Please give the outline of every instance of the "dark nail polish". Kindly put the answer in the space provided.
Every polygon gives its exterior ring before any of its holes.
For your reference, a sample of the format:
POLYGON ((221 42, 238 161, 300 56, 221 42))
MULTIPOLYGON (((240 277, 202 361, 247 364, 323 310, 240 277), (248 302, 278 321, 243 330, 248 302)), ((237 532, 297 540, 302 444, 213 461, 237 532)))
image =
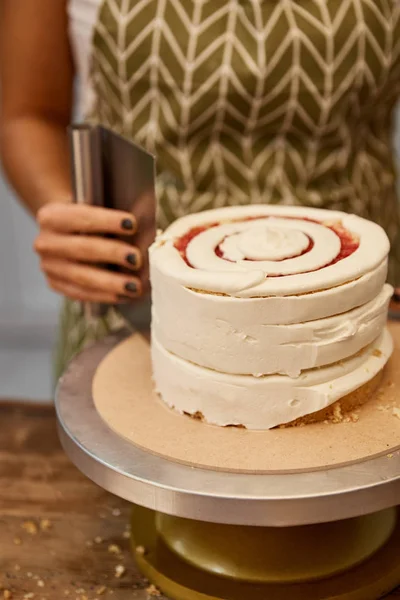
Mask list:
POLYGON ((134 253, 132 253, 127 255, 126 260, 128 263, 134 267, 136 267, 138 263, 137 255, 134 253))
POLYGON ((137 284, 134 282, 128 282, 125 286, 126 291, 130 292, 131 293, 137 293, 138 289, 137 284))
POLYGON ((125 230, 127 230, 132 231, 134 228, 134 224, 132 220, 127 218, 125 219, 123 219, 121 223, 121 227, 125 230))
POLYGON ((392 300, 396 303, 400 303, 400 294, 396 293, 394 293, 392 297, 392 300))

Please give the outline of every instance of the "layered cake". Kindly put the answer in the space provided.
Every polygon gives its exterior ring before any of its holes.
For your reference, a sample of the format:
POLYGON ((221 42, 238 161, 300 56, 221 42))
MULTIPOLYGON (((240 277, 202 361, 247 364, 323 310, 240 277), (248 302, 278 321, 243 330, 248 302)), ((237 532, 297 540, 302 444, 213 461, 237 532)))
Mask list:
POLYGON ((367 400, 379 384, 382 371, 392 352, 392 340, 386 328, 388 306, 393 290, 386 282, 389 242, 385 232, 376 224, 346 213, 297 207, 253 205, 218 209, 188 216, 179 220, 158 236, 150 251, 151 275, 153 299, 152 332, 152 358, 155 386, 163 401, 177 411, 219 426, 241 426, 250 429, 267 429, 282 425, 324 419, 340 405, 340 410, 349 410, 367 400))

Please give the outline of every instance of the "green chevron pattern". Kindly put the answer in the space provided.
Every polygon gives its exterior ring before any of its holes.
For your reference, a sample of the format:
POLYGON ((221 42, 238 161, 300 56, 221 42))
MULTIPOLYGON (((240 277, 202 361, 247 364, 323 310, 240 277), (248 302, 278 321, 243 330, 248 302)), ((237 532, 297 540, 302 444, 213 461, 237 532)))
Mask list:
MULTIPOLYGON (((392 242, 390 279, 400 285, 400 245, 397 240, 399 222, 392 148, 392 112, 400 93, 400 2, 396 0, 104 0, 93 39, 92 84, 95 101, 90 113, 92 118, 135 140, 158 156, 158 192, 161 227, 187 213, 230 204, 260 203, 304 204, 353 212, 374 220, 384 226, 392 242)), ((82 337, 78 326, 76 340, 82 337)))

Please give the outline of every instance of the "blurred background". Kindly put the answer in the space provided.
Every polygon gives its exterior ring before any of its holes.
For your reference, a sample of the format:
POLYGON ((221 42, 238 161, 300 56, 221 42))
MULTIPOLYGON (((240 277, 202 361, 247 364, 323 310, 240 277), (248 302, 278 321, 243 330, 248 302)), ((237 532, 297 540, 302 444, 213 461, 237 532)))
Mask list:
POLYGON ((50 400, 52 384, 51 360, 56 332, 60 299, 47 288, 32 247, 36 232, 34 221, 19 204, 2 176, 0 174, 0 379, 1 397, 6 398, 19 398, 37 400, 50 400))
MULTIPOLYGON (((32 247, 36 232, 36 228, 32 219, 19 204, 0 172, 0 385, 2 398, 51 401, 52 385, 52 355, 56 336, 60 299, 47 288, 32 247)), ((396 132, 394 142, 400 160, 400 110, 398 110, 396 132)))

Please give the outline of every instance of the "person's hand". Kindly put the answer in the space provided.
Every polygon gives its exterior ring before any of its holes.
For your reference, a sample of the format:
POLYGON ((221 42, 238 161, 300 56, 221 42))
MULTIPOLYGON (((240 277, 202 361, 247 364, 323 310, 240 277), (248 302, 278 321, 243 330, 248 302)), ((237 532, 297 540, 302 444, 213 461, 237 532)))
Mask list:
POLYGON ((72 299, 86 302, 107 303, 113 304, 131 300, 140 296, 147 283, 139 278, 137 271, 141 268, 143 261, 140 251, 128 243, 119 239, 107 239, 103 234, 110 234, 127 236, 126 240, 135 233, 137 225, 135 219, 131 214, 120 211, 83 205, 54 203, 45 206, 39 210, 37 216, 40 232, 33 245, 41 260, 41 267, 51 289, 72 299), (117 265, 129 270, 124 273, 112 272, 98 265, 117 265))

